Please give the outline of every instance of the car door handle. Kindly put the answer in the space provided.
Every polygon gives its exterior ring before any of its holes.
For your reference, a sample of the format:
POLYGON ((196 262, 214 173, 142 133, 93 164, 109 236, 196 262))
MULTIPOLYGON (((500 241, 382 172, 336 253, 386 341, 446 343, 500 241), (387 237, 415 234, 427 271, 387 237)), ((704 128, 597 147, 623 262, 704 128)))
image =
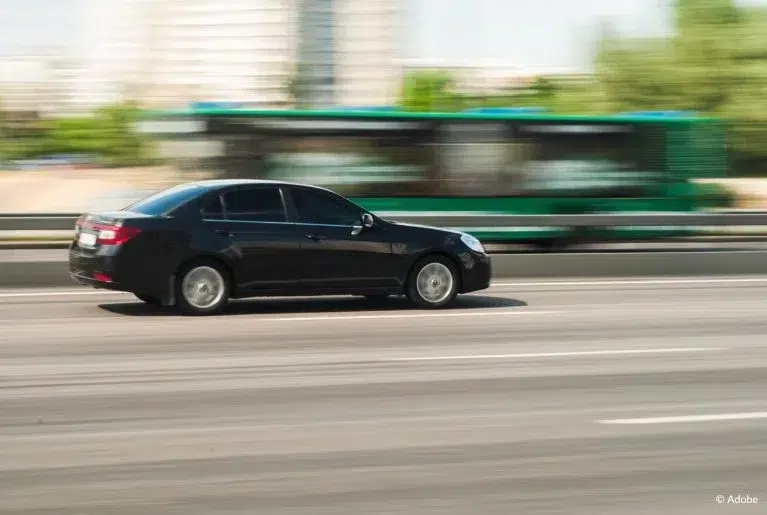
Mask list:
POLYGON ((307 238, 313 241, 322 241, 326 239, 326 237, 321 235, 315 234, 307 234, 307 238))
POLYGON ((217 233, 215 234, 221 235, 227 237, 232 237, 233 235, 232 231, 231 231, 227 229, 221 229, 214 231, 217 233))

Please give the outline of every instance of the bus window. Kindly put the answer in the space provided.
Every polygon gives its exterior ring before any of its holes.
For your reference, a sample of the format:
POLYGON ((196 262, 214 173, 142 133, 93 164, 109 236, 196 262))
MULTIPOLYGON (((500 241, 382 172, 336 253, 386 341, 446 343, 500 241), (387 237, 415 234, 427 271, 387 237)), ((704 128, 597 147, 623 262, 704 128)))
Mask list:
POLYGON ((299 136, 283 135, 272 139, 265 154, 263 164, 263 176, 267 178, 307 183, 330 188, 344 195, 357 197, 408 196, 424 194, 428 188, 428 147, 420 143, 417 139, 393 135, 357 134, 348 136, 334 135, 299 136))
POLYGON ((510 129, 507 124, 492 122, 451 122, 442 126, 439 131, 438 144, 439 148, 437 169, 440 180, 440 194, 458 196, 503 196, 517 194, 520 187, 520 178, 515 174, 514 163, 528 152, 523 145, 511 139, 510 129))
POLYGON ((662 170, 662 161, 657 154, 663 150, 651 133, 627 126, 609 126, 604 130, 580 128, 566 125, 549 126, 536 125, 521 129, 519 138, 527 143, 530 152, 521 164, 525 178, 524 187, 528 194, 578 196, 619 196, 636 194, 659 180, 662 170))

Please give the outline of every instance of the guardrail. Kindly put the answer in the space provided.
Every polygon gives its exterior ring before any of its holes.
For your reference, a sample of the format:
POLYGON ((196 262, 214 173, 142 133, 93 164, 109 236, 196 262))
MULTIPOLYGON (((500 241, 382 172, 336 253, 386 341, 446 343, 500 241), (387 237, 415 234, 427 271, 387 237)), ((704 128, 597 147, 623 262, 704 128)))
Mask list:
POLYGON ((671 226, 767 226, 767 212, 751 213, 637 213, 540 215, 450 214, 426 215, 420 214, 389 216, 383 217, 391 220, 439 226, 468 228, 489 227, 499 228, 504 227, 621 227, 625 226, 644 227, 671 226))
MULTIPOLYGON (((747 212, 743 213, 648 213, 536 215, 462 214, 447 213, 443 214, 408 214, 402 213, 392 214, 380 213, 382 217, 389 220, 429 225, 467 229, 485 227, 501 228, 506 227, 645 227, 671 226, 686 227, 767 226, 767 212, 747 212)), ((0 214, 0 231, 56 231, 73 229, 79 214, 47 214, 43 213, 15 214, 0 214)))
MULTIPOLYGON (((767 272, 767 251, 750 251, 698 252, 645 252, 625 254, 620 253, 508 254, 493 255, 493 274, 495 280, 587 278, 687 276, 764 276, 767 272)), ((0 251, 0 288, 38 287, 75 287, 76 283, 70 278, 67 251, 63 249, 41 252, 14 251, 6 254, 0 251)))
POLYGON ((70 230, 74 229, 75 222, 80 215, 66 214, 26 214, 4 213, 0 215, 0 230, 7 231, 47 231, 70 230))

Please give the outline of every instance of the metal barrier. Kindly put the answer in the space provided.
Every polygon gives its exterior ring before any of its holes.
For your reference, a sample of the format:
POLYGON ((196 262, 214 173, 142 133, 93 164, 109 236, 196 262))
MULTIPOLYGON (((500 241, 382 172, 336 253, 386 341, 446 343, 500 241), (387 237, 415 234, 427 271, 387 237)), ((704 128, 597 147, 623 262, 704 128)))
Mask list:
POLYGON ((767 212, 750 213, 653 213, 545 215, 449 214, 403 214, 382 217, 390 220, 447 227, 475 228, 484 227, 500 228, 505 227, 645 227, 672 226, 684 227, 707 226, 767 226, 767 212))
MULTIPOLYGON (((725 277, 762 275, 767 274, 767 251, 693 252, 588 253, 538 254, 502 254, 493 256, 493 275, 495 280, 506 280, 534 279, 637 277, 692 276, 714 276, 725 277)), ((0 288, 37 287, 75 287, 76 283, 70 277, 67 250, 62 249, 42 252, 38 251, 30 252, 21 251, 9 253, 16 258, 5 259, 0 250, 0 288)))
MULTIPOLYGON (((533 215, 522 215, 431 213, 377 213, 388 220, 437 226, 467 229, 485 227, 499 228, 510 227, 651 227, 665 226, 688 227, 767 226, 767 212, 730 212, 726 213, 656 213, 533 215)), ((73 229, 79 214, 48 214, 44 213, 16 214, 0 214, 0 231, 57 231, 73 229)))

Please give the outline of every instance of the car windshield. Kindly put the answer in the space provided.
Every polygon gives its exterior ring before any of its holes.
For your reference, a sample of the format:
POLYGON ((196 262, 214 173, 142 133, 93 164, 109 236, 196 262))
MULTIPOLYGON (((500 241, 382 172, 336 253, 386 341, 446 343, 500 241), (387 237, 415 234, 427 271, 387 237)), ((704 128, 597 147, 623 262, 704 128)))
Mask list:
POLYGON ((124 210, 153 216, 159 216, 167 213, 199 195, 205 188, 199 185, 191 184, 179 185, 156 193, 134 203, 125 208, 124 210))

